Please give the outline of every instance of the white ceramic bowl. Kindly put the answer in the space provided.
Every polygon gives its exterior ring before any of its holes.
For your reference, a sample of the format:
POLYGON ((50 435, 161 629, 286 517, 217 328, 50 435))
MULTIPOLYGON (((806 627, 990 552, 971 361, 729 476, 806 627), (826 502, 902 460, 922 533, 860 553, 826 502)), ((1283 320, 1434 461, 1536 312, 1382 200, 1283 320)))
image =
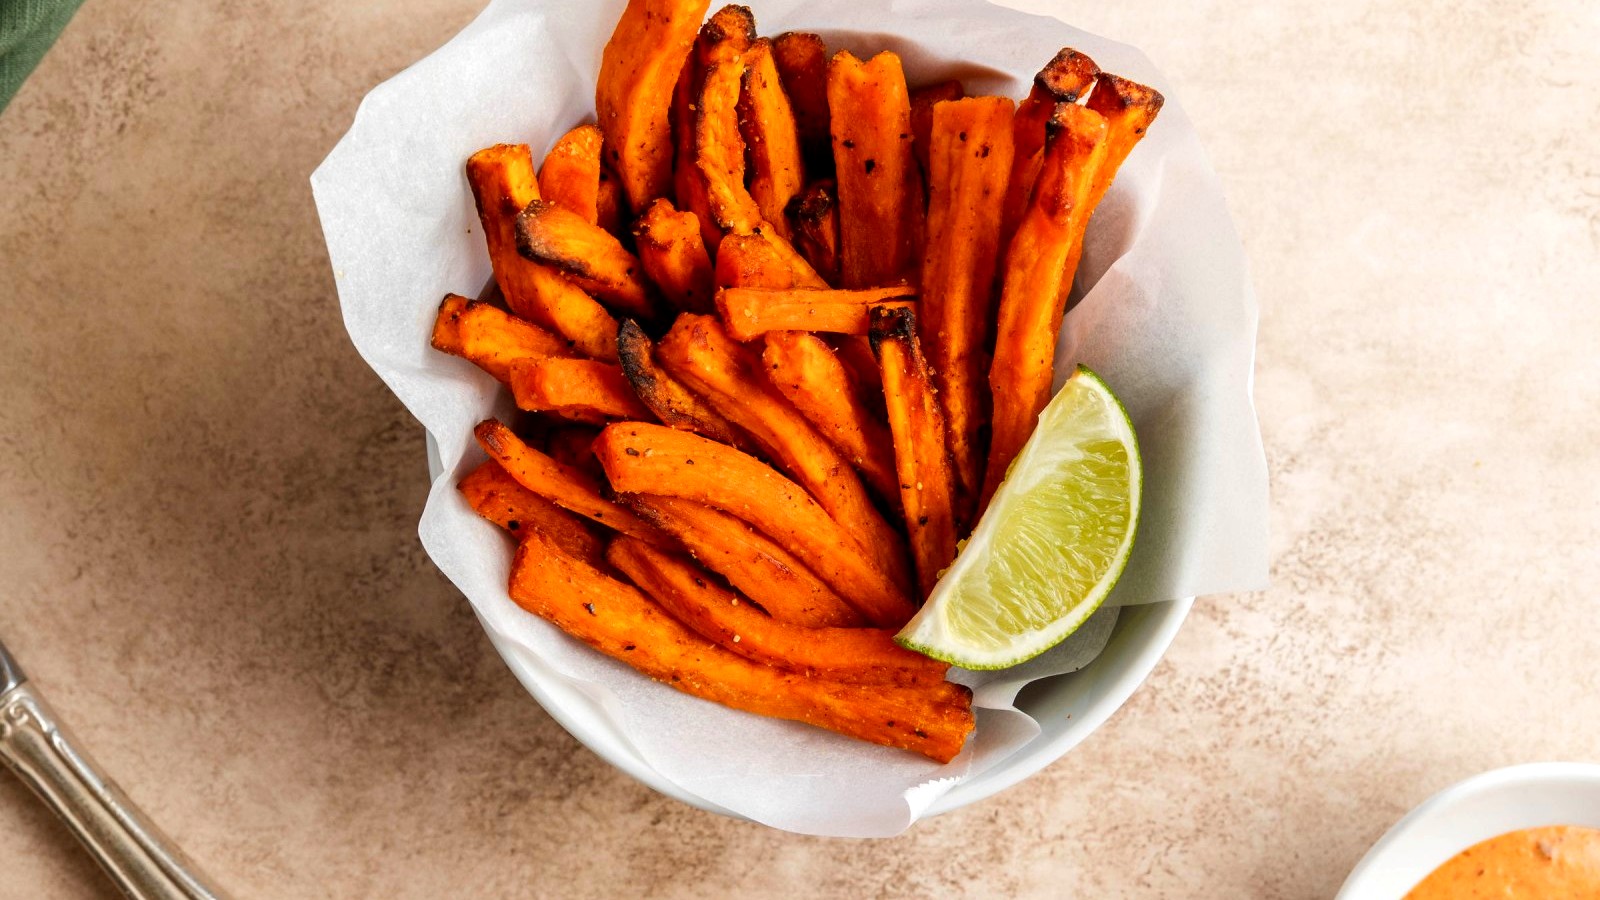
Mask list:
MULTIPOLYGON (((1100 726, 1131 696, 1165 653, 1194 603, 1189 599, 1123 608, 1106 648, 1094 662, 1077 672, 1048 679, 1025 688, 1015 705, 1038 721, 1042 733, 1007 759, 951 789, 932 804, 926 815, 938 814, 966 806, 1012 786, 1064 755, 1100 726)), ((493 643, 514 674, 545 710, 575 738, 605 760, 653 789, 704 810, 740 818, 737 814, 683 790, 653 769, 614 728, 591 712, 593 706, 584 698, 577 697, 562 679, 538 676, 542 663, 527 650, 485 628, 493 643)), ((426 446, 431 481, 443 471, 431 436, 426 446)))
POLYGON ((1530 828, 1565 825, 1600 828, 1600 765, 1577 763, 1536 763, 1494 770, 1465 780, 1431 797, 1399 821, 1371 849, 1356 866, 1338 894, 1336 900, 1398 900, 1437 867, 1470 846, 1508 832, 1530 828))

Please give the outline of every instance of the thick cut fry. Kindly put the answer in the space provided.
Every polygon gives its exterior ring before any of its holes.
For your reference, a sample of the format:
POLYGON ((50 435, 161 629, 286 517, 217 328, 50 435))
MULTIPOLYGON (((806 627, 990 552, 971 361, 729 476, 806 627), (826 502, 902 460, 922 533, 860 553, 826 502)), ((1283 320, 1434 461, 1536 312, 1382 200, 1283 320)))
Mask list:
POLYGON ((761 223, 761 210, 745 184, 745 142, 740 133, 738 102, 745 69, 744 57, 738 56, 715 64, 707 69, 695 113, 695 141, 696 163, 705 184, 708 205, 714 222, 723 232, 750 233, 761 223))
POLYGON ((903 305, 916 291, 906 286, 853 290, 779 290, 752 288, 724 288, 717 291, 716 306, 730 335, 741 341, 748 341, 772 331, 790 330, 865 335, 868 329, 868 312, 873 305, 903 305))
POLYGON ((755 234, 731 234, 721 240, 714 270, 715 287, 826 288, 826 284, 792 246, 776 235, 763 230, 755 234))
POLYGON ((973 727, 969 690, 947 682, 931 685, 858 685, 805 677, 762 665, 723 650, 677 621, 639 590, 561 552, 553 543, 535 534, 518 547, 508 593, 523 608, 551 622, 571 636, 653 678, 683 692, 743 711, 806 723, 877 744, 910 750, 942 763, 957 755, 973 727))
POLYGON ((833 172, 833 159, 830 140, 827 83, 828 56, 823 39, 814 33, 790 32, 778 36, 773 42, 774 61, 794 113, 807 170, 817 176, 825 176, 833 172))
POLYGON ((681 310, 709 313, 712 309, 713 270, 695 213, 678 211, 664 198, 654 202, 634 228, 639 257, 646 274, 669 302, 681 310))
POLYGON ((633 422, 609 425, 595 442, 595 451, 613 488, 622 493, 659 493, 713 505, 750 523, 789 550, 872 623, 884 627, 898 627, 907 621, 914 610, 909 598, 890 576, 867 556, 856 537, 836 522, 804 489, 753 457, 701 437, 659 425, 633 422))
POLYGON ((622 533, 653 543, 670 544, 670 539, 627 509, 603 498, 597 485, 581 472, 565 465, 526 444, 501 422, 491 418, 480 423, 475 430, 477 441, 489 456, 496 461, 519 483, 530 491, 564 508, 622 533))
POLYGON ((702 242, 708 251, 714 253, 722 236, 711 215, 705 184, 696 162, 695 135, 695 111, 703 77, 692 55, 690 60, 685 64, 675 89, 672 114, 675 155, 673 170, 674 197, 678 208, 695 216, 702 236, 702 242))
POLYGON ((797 303, 819 305, 837 304, 867 306, 894 300, 915 298, 919 291, 910 285, 892 285, 885 287, 842 289, 806 287, 773 288, 757 286, 737 286, 721 288, 716 291, 716 303, 719 308, 725 306, 739 308, 774 303, 797 303))
POLYGON ((940 102, 958 100, 965 96, 963 84, 957 80, 948 80, 913 90, 910 95, 910 120, 913 136, 913 151, 922 174, 925 189, 929 176, 929 153, 934 105, 940 102))
POLYGON ((614 360, 617 324, 603 306, 552 268, 524 258, 517 252, 516 220, 525 207, 540 199, 528 145, 501 144, 479 151, 468 160, 466 171, 482 224, 495 278, 512 313, 551 329, 570 342, 580 354, 598 359, 614 360))
POLYGON ((763 225, 752 234, 731 234, 722 239, 714 269, 715 287, 752 287, 825 289, 829 286, 790 243, 763 225))
POLYGON ((729 334, 739 341, 747 341, 779 331, 800 331, 866 337, 870 327, 870 311, 876 307, 908 307, 910 303, 889 301, 869 306, 853 304, 775 304, 757 309, 732 310, 724 314, 729 334))
POLYGON ((598 123, 604 135, 605 156, 612 169, 618 174, 632 209, 643 209, 655 198, 668 195, 673 155, 668 115, 675 83, 689 53, 698 27, 708 8, 710 0, 630 0, 603 51, 595 98, 598 123))
POLYGON ((674 165, 674 185, 678 208, 695 213, 707 251, 714 253, 722 234, 711 213, 705 180, 697 164, 696 133, 697 110, 706 72, 712 64, 739 57, 755 38, 755 24, 750 9, 730 4, 718 10, 702 27, 695 41, 694 50, 684 67, 675 89, 672 115, 676 153, 674 165))
POLYGON ((599 432, 598 428, 580 424, 570 424, 549 428, 544 437, 545 451, 556 461, 585 475, 595 484, 604 481, 604 473, 592 451, 592 445, 599 432))
POLYGON ((585 521, 521 486, 493 460, 487 460, 457 483, 458 490, 477 514, 506 530, 518 541, 531 532, 542 534, 571 556, 596 565, 602 560, 605 548, 603 542, 591 532, 585 521))
POLYGON ((756 229, 756 234, 768 244, 774 257, 783 263, 790 275, 786 286, 809 289, 826 289, 831 287, 789 241, 780 235, 765 222, 756 229))
POLYGON ((895 645, 891 630, 876 628, 804 628, 775 620, 716 582, 712 575, 684 558, 623 537, 610 545, 605 558, 680 622, 726 650, 753 661, 810 677, 852 683, 915 685, 943 683, 948 665, 895 645))
POLYGON ((658 359, 670 372, 748 434, 764 454, 808 490, 832 518, 849 532, 865 555, 906 591, 912 583, 901 538, 877 511, 847 459, 760 375, 760 358, 730 338, 714 317, 682 315, 658 346, 658 359))
POLYGON ((679 498, 635 493, 621 498, 639 515, 679 541, 702 564, 721 575, 775 619, 808 628, 861 626, 865 621, 857 611, 792 554, 742 520, 710 506, 679 498))
POLYGON ((548 201, 536 200, 529 204, 516 219, 517 249, 525 258, 553 266, 565 273, 584 289, 631 315, 648 319, 656 316, 656 304, 638 258, 624 248, 615 236, 566 209, 548 201))
POLYGON ((463 356, 463 350, 460 333, 459 321, 471 300, 458 294, 447 293, 439 306, 430 340, 430 346, 439 351, 458 356, 463 356))
POLYGON ((1091 58, 1070 48, 1063 48, 1035 77, 1029 95, 1018 104, 1013 123, 1014 157, 1003 204, 1000 252, 1003 260, 1010 240, 1028 205, 1041 163, 1047 125, 1058 103, 1074 103, 1094 86, 1099 69, 1091 58))
POLYGON ((905 279, 915 280, 915 268, 920 262, 924 210, 921 186, 912 151, 909 96, 900 60, 894 53, 882 52, 865 63, 843 50, 834 57, 829 67, 828 95, 840 214, 841 282, 844 287, 881 286, 905 279))
POLYGON ((717 441, 748 450, 750 446, 748 438, 735 426, 699 397, 661 368, 654 359, 654 345, 637 323, 626 319, 619 332, 619 354, 622 370, 637 396, 661 422, 672 427, 695 432, 717 441))
POLYGON ((899 496, 889 432, 872 415, 858 397, 854 379, 826 342, 815 335, 797 331, 780 331, 768 335, 763 356, 768 378, 791 403, 853 463, 880 496, 891 503, 898 503, 899 496))
POLYGON ((992 440, 979 508, 987 504, 1012 461, 1034 429, 1038 414, 1050 400, 1054 352, 1073 278, 1077 256, 1091 210, 1087 205, 1095 178, 1106 154, 1106 124, 1100 114, 1073 104, 1059 104, 1052 118, 1042 165, 1029 207, 1013 238, 1006 261, 990 380, 993 402, 992 440))
MULTIPOLYGON (((674 165, 674 186, 679 208, 695 214, 707 251, 714 253, 723 233, 712 212, 706 178, 699 166, 698 123, 706 74, 713 66, 725 63, 734 68, 742 66, 742 54, 756 38, 754 18, 748 7, 730 5, 717 10, 701 29, 694 44, 694 50, 677 84, 674 99, 674 133, 677 155, 674 165)), ((727 126, 727 110, 722 110, 718 125, 727 126)))
POLYGON ((923 264, 919 325, 948 429, 957 487, 957 531, 963 533, 972 520, 983 477, 983 431, 987 423, 987 348, 994 314, 992 291, 999 258, 1000 207, 995 201, 1005 192, 1013 156, 1013 104, 1009 98, 979 97, 938 104, 934 110, 930 149, 930 195, 927 248, 923 264))
POLYGON ((511 364, 520 359, 570 356, 573 352, 567 343, 544 329, 517 318, 492 305, 449 293, 441 304, 433 335, 432 347, 470 360, 502 382, 509 383, 511 364))
POLYGON ((638 400, 619 365, 586 359, 538 358, 518 360, 510 365, 510 385, 518 407, 527 411, 550 412, 579 421, 599 424, 616 419, 650 419, 650 411, 638 400))
POLYGON ((791 201, 787 214, 791 222, 794 246, 830 285, 839 283, 839 229, 837 205, 834 198, 834 185, 831 180, 815 182, 791 201))
POLYGON ((559 139, 546 156, 538 174, 538 180, 541 197, 573 212, 592 224, 599 224, 599 193, 602 176, 601 152, 602 136, 597 126, 581 125, 569 131, 559 139))
POLYGON ((721 239, 714 265, 714 284, 717 288, 748 285, 783 287, 792 286, 792 277, 786 264, 772 247, 758 235, 729 235, 721 239))
POLYGON ((626 199, 616 176, 607 168, 602 166, 596 194, 597 225, 620 239, 624 234, 624 227, 629 218, 626 199))
POLYGON ((949 453, 945 440, 946 426, 935 398, 935 389, 919 346, 914 313, 909 310, 874 310, 872 340, 880 361, 904 516, 917 569, 919 588, 923 597, 930 595, 941 571, 955 558, 957 538, 954 511, 954 488, 949 453))
POLYGON ((739 121, 751 164, 749 191, 763 219, 785 239, 792 239, 785 213, 788 204, 800 191, 804 183, 804 168, 795 117, 789 100, 783 89, 775 64, 770 40, 761 39, 754 42, 744 55, 745 69, 739 105, 739 121))
POLYGON ((1158 115, 1164 102, 1163 96, 1153 89, 1113 74, 1101 72, 1097 77, 1096 85, 1087 102, 1087 108, 1105 117, 1107 128, 1107 156, 1099 169, 1089 201, 1091 211, 1097 207, 1124 161, 1158 115))

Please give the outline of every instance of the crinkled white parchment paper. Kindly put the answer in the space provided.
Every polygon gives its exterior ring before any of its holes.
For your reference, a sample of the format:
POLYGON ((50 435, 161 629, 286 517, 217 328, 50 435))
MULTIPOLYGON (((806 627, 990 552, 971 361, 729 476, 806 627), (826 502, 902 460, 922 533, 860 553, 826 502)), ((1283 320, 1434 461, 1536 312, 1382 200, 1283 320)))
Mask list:
MULTIPOLYGON (((475 293, 491 274, 462 164, 473 151, 498 142, 527 141, 541 155, 567 127, 590 117, 601 51, 624 0, 576 3, 494 0, 479 18, 438 51, 371 91, 350 130, 311 178, 348 330, 359 352, 437 441, 445 472, 434 484, 418 532, 433 561, 468 596, 486 627, 539 657, 539 679, 559 679, 660 773, 685 791, 759 822, 804 833, 862 837, 898 834, 954 783, 1000 762, 1039 734, 1039 725, 1010 705, 1020 687, 1037 678, 1078 670, 1099 654, 1115 623, 1116 609, 1106 609, 1048 655, 1009 672, 955 676, 974 687, 980 726, 963 755, 947 766, 802 726, 735 712, 677 693, 589 650, 515 606, 505 594, 511 553, 507 539, 470 512, 452 484, 482 458, 470 435, 478 420, 514 411, 505 391, 474 365, 429 349, 427 340, 439 300, 446 292, 475 293)), ((911 84, 960 76, 970 93, 1025 94, 1031 77, 1063 45, 1088 52, 1103 68, 1160 88, 1168 99, 1158 121, 1128 160, 1092 221, 1077 285, 1086 292, 1068 318, 1058 350, 1057 372, 1086 362, 1114 387, 1134 418, 1146 467, 1140 538, 1111 606, 1261 588, 1266 578, 1266 476, 1251 394, 1257 312, 1238 238, 1196 134, 1160 74, 1140 52, 1046 19, 967 0, 752 0, 762 33, 812 29, 863 57, 883 48, 901 53, 911 84)))

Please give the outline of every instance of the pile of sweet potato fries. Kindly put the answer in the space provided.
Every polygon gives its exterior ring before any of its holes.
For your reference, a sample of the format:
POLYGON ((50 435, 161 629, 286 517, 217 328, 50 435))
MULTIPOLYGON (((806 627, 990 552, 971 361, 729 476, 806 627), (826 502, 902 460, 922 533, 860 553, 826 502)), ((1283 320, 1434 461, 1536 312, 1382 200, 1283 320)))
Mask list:
POLYGON ((1064 49, 1038 75, 1027 98, 967 97, 955 80, 910 91, 897 55, 829 54, 815 33, 758 37, 750 9, 729 5, 704 22, 708 0, 630 0, 605 50, 596 93, 597 125, 580 125, 558 139, 536 172, 528 144, 502 144, 474 153, 465 166, 487 241, 496 287, 481 301, 450 294, 439 308, 432 346, 471 361, 508 386, 526 417, 514 428, 491 418, 475 432, 489 459, 459 483, 469 505, 518 539, 509 596, 578 639, 677 689, 742 710, 790 719, 949 762, 974 727, 968 690, 945 680, 946 665, 898 647, 892 639, 947 567, 1029 435, 1050 394, 1055 346, 1091 212, 1162 106, 1159 93, 1098 69, 1084 54, 1064 49))

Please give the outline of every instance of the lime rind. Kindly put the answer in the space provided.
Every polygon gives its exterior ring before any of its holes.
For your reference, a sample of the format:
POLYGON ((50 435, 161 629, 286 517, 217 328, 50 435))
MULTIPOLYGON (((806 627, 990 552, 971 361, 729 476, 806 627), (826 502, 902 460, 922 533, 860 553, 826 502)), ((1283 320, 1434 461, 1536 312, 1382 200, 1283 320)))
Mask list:
POLYGON ((1136 436, 1125 408, 1106 383, 1082 365, 1041 415, 1039 427, 1012 464, 991 505, 925 605, 894 639, 903 647, 972 670, 1004 669, 1036 657, 1070 636, 1102 605, 1124 570, 1137 534, 1142 488, 1142 468, 1136 436), (1103 445, 1115 460, 1118 451, 1127 451, 1118 486, 1127 501, 1098 515, 1091 509, 1067 509, 1068 515, 1080 514, 1077 522, 1063 523, 1058 515, 1047 534, 1027 529, 1051 517, 1043 508, 1069 494, 1085 508, 1106 497, 1087 490, 1097 456, 1085 449, 1103 445), (1057 540, 1063 532, 1084 524, 1092 531, 1108 523, 1121 529, 1110 559, 1080 559, 1075 542, 1057 540), (1097 579, 1073 598, 1051 602, 1054 591, 1040 585, 1042 575, 1083 574, 1079 569, 1102 564, 1097 579), (1090 400, 1106 405, 1095 424, 1106 426, 1108 434, 1072 434, 1074 406, 1090 400), (1031 588, 1026 577, 1008 581, 1003 570, 997 582, 993 573, 1009 562, 1034 566, 1031 588), (983 615, 1007 619, 1005 630, 985 627, 983 615), (962 603, 962 590, 982 592, 978 604, 962 603), (1119 509, 1125 513, 1126 525, 1116 518, 1119 509), (1003 546, 992 547, 998 536, 1003 546))

